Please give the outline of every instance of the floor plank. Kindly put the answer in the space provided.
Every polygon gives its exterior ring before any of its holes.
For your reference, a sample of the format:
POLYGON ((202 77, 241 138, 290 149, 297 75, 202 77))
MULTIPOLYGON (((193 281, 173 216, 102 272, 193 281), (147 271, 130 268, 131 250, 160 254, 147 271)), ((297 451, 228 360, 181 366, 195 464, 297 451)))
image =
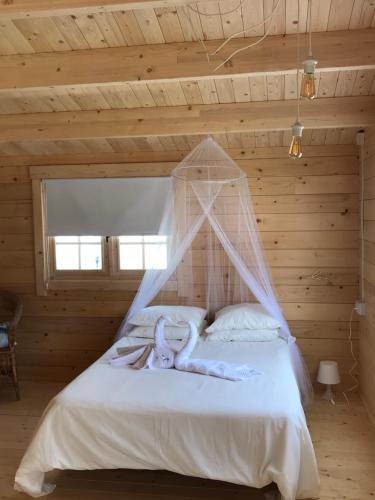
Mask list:
MULTIPOLYGON (((308 420, 318 460, 322 483, 320 500, 375 500, 375 432, 358 397, 352 395, 349 407, 340 396, 335 406, 320 399, 318 395, 313 406, 308 413, 308 420)), ((57 484, 57 489, 51 498, 58 500, 113 500, 201 500, 205 499, 268 500, 274 499, 273 485, 261 491, 255 489, 204 479, 186 477, 164 471, 105 470, 99 471, 54 471, 48 474, 48 480, 57 484)), ((43 382, 23 382, 22 387, 22 401, 14 401, 11 389, 0 380, 0 500, 23 500, 25 496, 13 490, 14 474, 40 415, 48 402, 64 385, 60 384, 43 382)))

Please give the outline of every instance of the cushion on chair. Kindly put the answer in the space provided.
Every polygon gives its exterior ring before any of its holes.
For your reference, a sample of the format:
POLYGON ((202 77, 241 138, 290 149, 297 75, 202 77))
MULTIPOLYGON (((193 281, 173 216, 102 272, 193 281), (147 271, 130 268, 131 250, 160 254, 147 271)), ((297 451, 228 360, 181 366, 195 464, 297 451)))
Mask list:
POLYGON ((7 334, 8 328, 8 323, 0 323, 0 349, 5 348, 6 348, 9 346, 8 337, 8 332, 7 334))

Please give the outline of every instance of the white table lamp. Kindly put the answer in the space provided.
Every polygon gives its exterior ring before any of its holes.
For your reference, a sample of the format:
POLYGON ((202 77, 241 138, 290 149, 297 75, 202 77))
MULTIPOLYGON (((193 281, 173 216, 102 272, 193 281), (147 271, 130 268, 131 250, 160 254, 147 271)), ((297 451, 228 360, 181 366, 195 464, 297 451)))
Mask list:
POLYGON ((340 383, 340 377, 339 372, 338 365, 336 361, 331 361, 325 360, 320 362, 318 374, 317 381, 322 384, 326 384, 326 390, 322 398, 329 401, 333 401, 333 396, 332 385, 336 385, 336 384, 340 383))

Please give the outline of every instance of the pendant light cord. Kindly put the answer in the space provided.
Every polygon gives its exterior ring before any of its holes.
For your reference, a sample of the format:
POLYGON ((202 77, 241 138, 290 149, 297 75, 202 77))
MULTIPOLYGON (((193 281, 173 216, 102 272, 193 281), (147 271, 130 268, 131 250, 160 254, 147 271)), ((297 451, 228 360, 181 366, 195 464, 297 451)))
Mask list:
POLYGON ((300 53, 300 24, 299 26, 300 20, 300 0, 297 0, 297 23, 296 44, 297 45, 296 52, 297 63, 296 66, 296 81, 297 103, 297 122, 299 122, 300 118, 300 102, 299 81, 299 75, 300 53))
POLYGON ((312 0, 308 0, 308 31, 309 51, 309 56, 312 57, 312 0))

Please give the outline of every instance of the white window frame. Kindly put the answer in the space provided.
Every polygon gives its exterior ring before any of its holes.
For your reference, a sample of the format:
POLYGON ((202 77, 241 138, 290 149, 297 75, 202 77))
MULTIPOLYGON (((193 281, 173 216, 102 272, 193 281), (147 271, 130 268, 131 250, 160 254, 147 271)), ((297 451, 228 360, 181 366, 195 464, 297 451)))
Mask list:
MULTIPOLYGON (((37 295, 47 295, 56 290, 91 290, 95 291, 116 290, 136 291, 144 274, 145 270, 121 270, 119 264, 119 243, 117 237, 102 237, 103 248, 102 253, 103 270, 55 270, 55 251, 54 238, 47 235, 47 213, 46 194, 44 184, 44 179, 98 178, 111 177, 115 178, 134 177, 139 176, 139 164, 118 164, 100 165, 91 165, 87 169, 83 164, 79 170, 76 166, 64 165, 30 166, 30 175, 32 183, 33 214, 34 226, 34 246, 36 289, 37 295)), ((175 277, 168 282, 167 288, 171 291, 177 291, 177 283, 175 277)), ((149 177, 160 174, 155 172, 154 164, 150 164, 149 177)), ((148 175, 146 163, 144 175, 148 175)), ((161 175, 166 175, 165 170, 161 175)))
MULTIPOLYGON (((109 276, 109 269, 108 248, 105 237, 101 237, 101 243, 102 269, 66 269, 62 270, 56 268, 56 242, 54 237, 48 237, 50 244, 49 265, 50 263, 50 277, 53 279, 60 279, 64 280, 75 279, 99 279, 103 277, 109 276)), ((69 243, 58 243, 62 245, 69 245, 69 243)), ((99 243, 91 243, 97 245, 99 243)), ((82 243, 85 244, 91 244, 89 243, 82 243)), ((80 249, 79 254, 80 256, 80 249)))

